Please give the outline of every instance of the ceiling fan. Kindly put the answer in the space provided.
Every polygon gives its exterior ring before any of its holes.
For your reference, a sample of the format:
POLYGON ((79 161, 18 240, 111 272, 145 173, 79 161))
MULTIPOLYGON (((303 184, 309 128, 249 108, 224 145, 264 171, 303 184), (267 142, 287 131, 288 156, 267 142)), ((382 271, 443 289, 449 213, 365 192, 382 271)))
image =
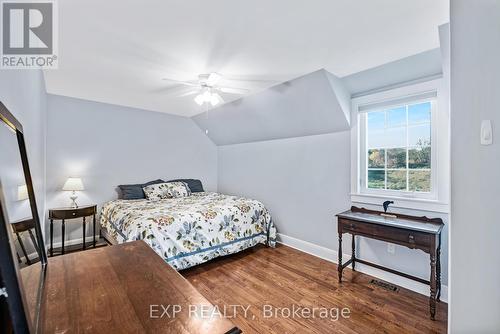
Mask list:
POLYGON ((179 95, 179 97, 188 96, 197 94, 194 100, 198 105, 208 104, 215 106, 225 102, 220 93, 224 93, 240 95, 246 94, 250 90, 242 88, 230 87, 224 85, 220 85, 221 79, 223 79, 222 75, 215 72, 205 74, 200 74, 197 81, 181 81, 168 78, 162 78, 164 80, 176 83, 179 85, 192 87, 192 89, 179 95))

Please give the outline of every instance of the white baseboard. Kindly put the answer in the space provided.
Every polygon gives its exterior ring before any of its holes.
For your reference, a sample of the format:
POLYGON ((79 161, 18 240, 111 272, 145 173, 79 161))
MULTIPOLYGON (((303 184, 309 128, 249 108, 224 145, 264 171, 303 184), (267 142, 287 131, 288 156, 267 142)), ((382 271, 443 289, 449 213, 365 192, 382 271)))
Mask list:
MULTIPOLYGON (((358 263, 356 265, 356 270, 363 273, 397 285, 412 291, 428 296, 430 295, 429 286, 376 268, 358 263)), ((338 251, 321 246, 279 233, 277 234, 278 242, 285 245, 298 250, 334 263, 338 264, 338 251)), ((448 286, 442 284, 441 301, 448 302, 448 286)), ((343 254, 343 259, 349 259, 352 255, 343 254)))
MULTIPOLYGON (((82 237, 73 239, 67 240, 65 240, 65 247, 68 246, 70 246, 83 243, 82 242, 82 237)), ((53 242, 53 247, 56 248, 60 247, 62 246, 62 242, 60 241, 56 242, 53 242)), ((86 236, 85 240, 86 244, 87 242, 91 242, 93 241, 93 237, 91 236, 86 236)), ((50 247, 50 241, 49 241, 46 246, 48 250, 50 247)), ((99 239, 99 235, 96 235, 96 243, 99 239)))
MULTIPOLYGON (((65 240, 65 247, 74 245, 82 243, 82 238, 75 238, 77 239, 65 240)), ((27 255, 30 260, 37 258, 38 258, 38 254, 35 252, 33 252, 27 255)), ((60 241, 58 242, 54 242, 53 245, 54 249, 62 246, 62 242, 60 241)), ((88 235, 85 239, 86 243, 91 242, 93 241, 93 237, 88 235)), ((46 249, 47 255, 49 255, 50 243, 49 241, 49 243, 45 245, 46 249)), ((25 262, 25 258, 23 255, 21 258, 21 262, 25 262)), ((96 235, 96 243, 99 239, 99 235, 96 235)))
MULTIPOLYGON (((28 257, 30 260, 34 260, 38 258, 38 254, 39 253, 33 252, 29 254, 28 253, 28 257)), ((20 256, 20 259, 22 263, 25 263, 26 261, 26 257, 24 256, 20 256)), ((18 254, 20 255, 19 252, 18 254)))

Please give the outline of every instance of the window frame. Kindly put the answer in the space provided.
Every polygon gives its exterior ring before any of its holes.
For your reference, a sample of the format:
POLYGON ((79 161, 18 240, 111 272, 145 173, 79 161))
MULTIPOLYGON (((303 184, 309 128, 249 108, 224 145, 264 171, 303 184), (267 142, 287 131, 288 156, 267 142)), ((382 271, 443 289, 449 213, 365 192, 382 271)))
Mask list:
MULTIPOLYGON (((359 144, 360 148, 359 153, 359 165, 360 171, 359 176, 359 193, 364 194, 397 197, 426 199, 437 200, 437 187, 438 189, 436 167, 438 163, 436 153, 438 144, 434 141, 437 137, 437 98, 419 98, 420 94, 416 94, 415 100, 410 96, 402 96, 399 98, 408 98, 407 102, 403 103, 391 103, 391 99, 384 101, 378 101, 383 103, 388 102, 382 107, 376 107, 372 109, 367 109, 362 112, 355 110, 358 114, 359 126, 359 144), (430 169, 431 173, 431 192, 419 192, 404 190, 381 189, 369 188, 366 186, 368 178, 367 134, 367 114, 370 112, 378 112, 400 107, 422 103, 431 102, 431 117, 430 122, 431 130, 431 165, 430 169)), ((385 163, 387 163, 387 148, 385 148, 385 163)), ((408 167, 402 170, 409 170, 408 167)), ((405 128, 408 129, 408 123, 405 128)), ((408 131, 406 135, 408 138, 408 131)))
POLYGON ((449 108, 449 82, 439 75, 421 80, 417 80, 404 84, 378 89, 351 96, 351 129, 350 133, 351 141, 351 191, 350 195, 353 205, 364 206, 379 206, 384 200, 393 200, 395 208, 443 213, 449 213, 450 181, 449 108), (436 103, 431 120, 433 127, 431 128, 432 146, 431 168, 435 174, 432 181, 433 195, 429 196, 415 197, 410 194, 403 194, 389 191, 369 192, 362 192, 360 185, 360 164, 361 150, 360 125, 360 107, 363 112, 367 105, 373 106, 379 103, 383 104, 389 101, 399 101, 408 97, 421 96, 432 92, 437 93, 436 103))

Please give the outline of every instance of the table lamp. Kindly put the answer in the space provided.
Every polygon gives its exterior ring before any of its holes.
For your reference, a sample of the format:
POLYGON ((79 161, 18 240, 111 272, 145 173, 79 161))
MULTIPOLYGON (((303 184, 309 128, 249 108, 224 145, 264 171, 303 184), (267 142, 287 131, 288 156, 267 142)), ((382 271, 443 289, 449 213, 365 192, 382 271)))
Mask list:
POLYGON ((64 185, 62 189, 64 191, 72 191, 70 198, 72 201, 72 207, 74 208, 78 208, 76 201, 77 198, 76 191, 80 191, 84 190, 83 182, 82 182, 81 178, 75 178, 72 177, 68 178, 64 185))

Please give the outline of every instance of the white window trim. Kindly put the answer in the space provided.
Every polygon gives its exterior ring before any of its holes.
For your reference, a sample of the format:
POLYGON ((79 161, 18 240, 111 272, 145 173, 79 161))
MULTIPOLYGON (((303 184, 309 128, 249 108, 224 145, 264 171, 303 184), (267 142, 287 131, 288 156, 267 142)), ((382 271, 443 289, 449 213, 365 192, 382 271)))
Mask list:
POLYGON ((356 203, 379 204, 384 200, 389 199, 395 202, 395 207, 419 210, 441 212, 447 213, 449 209, 449 110, 448 94, 442 78, 428 81, 354 98, 352 99, 351 130, 351 201, 356 203), (364 189, 361 184, 364 178, 361 174, 364 170, 361 153, 365 145, 360 126, 365 115, 358 112, 360 107, 392 100, 419 95, 431 91, 437 92, 437 96, 434 100, 431 123, 432 152, 431 167, 432 193, 418 193, 384 190, 364 189))

